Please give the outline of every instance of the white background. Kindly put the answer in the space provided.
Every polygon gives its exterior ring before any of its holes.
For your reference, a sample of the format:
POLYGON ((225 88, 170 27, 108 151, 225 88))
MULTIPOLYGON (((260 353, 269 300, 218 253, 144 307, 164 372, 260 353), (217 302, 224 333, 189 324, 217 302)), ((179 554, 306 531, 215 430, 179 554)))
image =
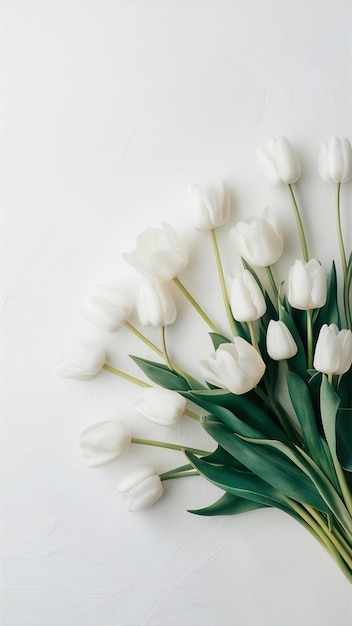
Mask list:
MULTIPOLYGON (((117 493, 118 480, 126 470, 142 460, 152 463, 160 472, 183 462, 181 454, 136 447, 123 459, 96 471, 85 468, 77 446, 81 430, 94 422, 115 417, 126 419, 136 434, 201 446, 211 445, 190 419, 169 431, 152 425, 136 416, 133 406, 140 390, 106 372, 90 383, 63 380, 55 376, 55 365, 62 349, 72 338, 88 338, 105 346, 110 363, 138 376, 137 368, 127 359, 129 352, 152 358, 152 354, 125 330, 111 337, 97 330, 79 315, 82 301, 98 281, 113 280, 135 289, 140 279, 120 256, 133 248, 137 233, 166 219, 176 226, 190 244, 190 264, 182 279, 226 332, 209 240, 193 230, 187 210, 187 185, 193 181, 222 176, 231 188, 233 210, 231 224, 270 205, 282 217, 287 251, 282 270, 300 253, 286 190, 268 186, 256 161, 256 148, 273 136, 287 135, 301 157, 303 176, 297 188, 311 252, 327 264, 337 252, 333 215, 334 189, 318 179, 317 163, 320 141, 333 135, 351 137, 351 4, 349 0, 234 0, 3 0, 2 140, 3 178, 1 244, 2 268, 2 626, 283 626, 349 626, 352 615, 350 589, 339 570, 311 536, 283 513, 267 509, 231 518, 199 518, 185 511, 214 501, 219 492, 197 478, 168 482, 163 500, 146 512, 131 515, 117 493)), ((206 327, 178 294, 180 323, 168 333, 171 354, 196 375, 198 359, 211 351, 206 327)), ((351 211, 351 183, 343 189, 343 214, 347 246, 351 247, 351 211)), ((238 262, 224 229, 219 234, 226 273, 231 273, 238 262)), ((158 334, 146 331, 157 342, 158 334)))

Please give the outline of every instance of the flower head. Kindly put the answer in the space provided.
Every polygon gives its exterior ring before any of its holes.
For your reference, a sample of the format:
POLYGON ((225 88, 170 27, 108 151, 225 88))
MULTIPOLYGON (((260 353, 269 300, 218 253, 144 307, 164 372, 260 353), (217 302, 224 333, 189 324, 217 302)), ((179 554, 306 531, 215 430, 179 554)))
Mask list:
POLYGON ((350 330, 343 329, 339 331, 338 327, 333 324, 330 325, 324 324, 320 330, 315 350, 313 365, 315 369, 326 374, 332 374, 341 375, 347 372, 350 368, 352 364, 352 334, 350 330))
POLYGON ((63 377, 76 379, 85 381, 90 380, 98 374, 105 363, 106 355, 102 348, 88 344, 78 340, 71 343, 61 357, 56 370, 57 374, 63 377))
POLYGON ((267 352, 272 359, 277 361, 292 358, 297 352, 297 346, 288 327, 282 321, 278 320, 279 321, 270 320, 267 328, 266 341, 267 352))
POLYGON ((194 223, 197 229, 207 231, 225 224, 228 220, 230 215, 230 202, 229 193, 223 180, 217 181, 209 181, 203 184, 191 184, 189 188, 189 204, 194 223))
POLYGON ((250 322, 258 319, 266 312, 266 303, 262 292, 256 280, 248 270, 239 270, 230 283, 229 295, 231 308, 233 316, 238 322, 250 322))
POLYGON ((126 321, 131 311, 131 306, 125 295, 118 288, 100 284, 96 286, 94 295, 87 298, 83 304, 81 311, 83 316, 101 329, 109 333, 117 332, 126 321))
POLYGON ((320 151, 319 162, 319 172, 321 177, 328 182, 342 183, 346 182, 352 178, 352 149, 350 141, 346 138, 341 139, 334 137, 327 141, 322 142, 320 151))
POLYGON ((253 267, 266 267, 276 262, 283 252, 283 239, 280 225, 274 213, 267 207, 263 212, 261 217, 251 217, 244 221, 238 222, 236 226, 230 230, 229 234, 232 242, 237 248, 241 256, 253 267))
POLYGON ((88 467, 97 467, 111 462, 123 454, 129 447, 131 443, 131 434, 128 428, 124 422, 117 420, 110 420, 101 422, 94 424, 83 431, 81 435, 80 444, 79 444, 88 467))
POLYGON ((290 184, 294 183, 299 179, 301 172, 300 164, 296 155, 292 147, 286 138, 282 136, 277 139, 273 139, 269 142, 266 151, 260 148, 257 152, 258 157, 265 173, 270 183, 276 185, 281 183, 290 184))
POLYGON ((188 262, 188 252, 184 244, 176 232, 170 224, 164 222, 163 225, 164 230, 152 228, 146 230, 137 237, 136 244, 136 248, 130 253, 124 253, 124 258, 129 263, 148 280, 155 283, 159 283, 168 282, 174 279, 186 266, 188 262))
POLYGON ((206 381, 218 387, 228 390, 236 395, 240 395, 245 393, 257 386, 265 371, 265 364, 257 350, 250 344, 241 337, 234 337, 233 343, 225 343, 220 345, 215 353, 211 354, 209 358, 201 361, 200 365, 202 373, 206 381))
POLYGON ((152 505, 163 495, 163 488, 161 480, 159 476, 153 468, 147 465, 141 465, 136 467, 127 475, 123 478, 119 485, 119 491, 127 500, 127 505, 129 510, 135 512, 152 505))
POLYGON ((134 405, 139 414, 151 421, 164 426, 169 426, 178 422, 183 415, 186 407, 186 399, 175 391, 159 387, 150 387, 143 390, 141 397, 134 405))
POLYGON ((327 295, 327 286, 326 277, 324 269, 316 259, 312 259, 307 262, 300 260, 296 260, 290 271, 288 281, 288 299, 291 306, 297 309, 304 310, 308 310, 321 307, 325 304, 327 295))
POLYGON ((142 325, 155 327, 164 326, 171 324, 175 321, 177 314, 176 306, 169 287, 167 283, 154 284, 147 281, 141 282, 137 303, 137 309, 139 318, 142 325))

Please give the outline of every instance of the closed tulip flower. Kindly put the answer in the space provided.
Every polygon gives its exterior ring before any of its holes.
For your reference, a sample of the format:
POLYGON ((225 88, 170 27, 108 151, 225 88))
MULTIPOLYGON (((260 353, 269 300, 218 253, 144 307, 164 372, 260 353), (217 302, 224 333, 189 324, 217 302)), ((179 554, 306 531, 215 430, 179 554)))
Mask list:
POLYGON ((163 488, 161 480, 159 476, 153 468, 147 465, 139 465, 126 476, 122 480, 119 485, 119 491, 127 500, 128 509, 133 512, 149 507, 155 503, 163 495, 163 488))
POLYGON ((325 304, 327 295, 327 283, 324 269, 316 259, 312 259, 307 262, 300 260, 296 261, 290 271, 288 279, 288 299, 291 306, 300 310, 308 310, 321 307, 325 304))
POLYGON ((339 331, 338 327, 333 324, 330 325, 324 324, 320 330, 315 350, 313 365, 315 369, 323 373, 341 375, 347 372, 350 368, 352 364, 352 334, 350 330, 343 329, 339 331))
POLYGON ((177 423, 183 415, 186 407, 186 399, 184 398, 175 391, 159 387, 152 387, 143 389, 141 398, 135 403, 135 407, 139 414, 151 421, 164 426, 169 426, 177 423))
POLYGON ((267 352, 272 359, 278 361, 292 358, 297 352, 297 346, 288 327, 282 321, 278 320, 279 321, 270 320, 267 328, 266 341, 267 352))
POLYGON ((266 303, 262 292, 256 280, 248 270, 239 270, 231 281, 229 292, 230 304, 233 316, 238 322, 251 322, 260 318, 266 312, 266 303))
POLYGON ((126 321, 131 311, 131 307, 126 297, 118 288, 101 284, 96 286, 95 293, 86 299, 81 310, 83 316, 91 322, 106 332, 110 333, 117 332, 126 321))
POLYGON ((266 267, 271 265, 276 262, 283 252, 283 239, 280 225, 274 213, 267 207, 263 212, 261 217, 252 217, 238 223, 235 227, 230 230, 230 239, 237 248, 241 256, 253 267, 266 267))
POLYGON ((209 181, 204 184, 192 184, 189 188, 189 204, 195 227, 199 230, 203 230, 208 231, 224 224, 228 221, 230 214, 230 202, 229 193, 223 180, 217 181, 209 181))
POLYGON ((234 337, 233 343, 225 343, 220 345, 216 351, 207 359, 201 361, 200 364, 202 374, 209 383, 238 395, 244 394, 257 386, 265 371, 265 364, 257 350, 250 344, 241 337, 234 337))
POLYGON ((319 172, 322 179, 328 182, 341 183, 349 181, 352 177, 352 149, 350 141, 345 138, 341 139, 334 137, 329 140, 321 144, 319 160, 319 172))
POLYGON ((137 301, 137 311, 141 324, 145 326, 152 326, 156 327, 169 325, 175 321, 177 314, 176 306, 170 290, 168 284, 154 284, 146 281, 141 284, 137 301))
POLYGON ((63 377, 86 381, 90 380, 99 373, 105 362, 106 356, 104 351, 101 347, 93 346, 79 340, 71 343, 61 357, 57 366, 57 374, 63 377))
POLYGON ((286 138, 282 136, 277 139, 273 139, 269 142, 266 150, 259 149, 257 153, 263 169, 270 183, 276 185, 281 183, 290 184, 294 183, 299 179, 301 172, 300 164, 296 155, 292 147, 286 138))
POLYGON ((124 422, 117 420, 111 420, 94 424, 82 432, 80 442, 80 447, 84 458, 88 467, 97 467, 112 462, 124 453, 129 447, 131 443, 131 434, 128 428, 124 422))
POLYGON ((169 282, 179 274, 186 266, 188 262, 188 251, 178 235, 171 225, 167 223, 163 223, 164 230, 152 228, 146 230, 137 237, 135 250, 130 253, 124 253, 124 258, 129 263, 148 280, 155 283, 169 282))

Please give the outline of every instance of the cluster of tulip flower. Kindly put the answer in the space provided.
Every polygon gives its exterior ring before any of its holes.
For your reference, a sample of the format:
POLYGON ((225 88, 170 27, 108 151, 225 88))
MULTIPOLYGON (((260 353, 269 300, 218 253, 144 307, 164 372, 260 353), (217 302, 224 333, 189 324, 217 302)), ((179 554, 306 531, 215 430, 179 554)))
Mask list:
POLYGON ((274 506, 291 515, 320 541, 350 580, 352 563, 351 536, 352 405, 352 339, 351 306, 352 258, 346 255, 340 215, 341 184, 352 179, 352 150, 349 140, 334 138, 322 144, 319 167, 322 179, 336 184, 336 214, 337 234, 343 277, 338 281, 334 261, 329 276, 316 258, 310 258, 301 217, 293 188, 301 173, 300 162, 287 138, 281 137, 270 142, 267 149, 257 152, 270 183, 286 185, 296 219, 302 255, 291 267, 283 295, 275 280, 273 266, 283 253, 283 237, 278 218, 267 208, 260 217, 251 217, 230 229, 229 235, 242 260, 242 266, 228 282, 225 278, 215 231, 229 220, 230 212, 229 192, 222 180, 192 185, 189 193, 190 213, 198 230, 209 231, 213 245, 227 318, 231 332, 229 337, 224 336, 178 277, 188 264, 188 249, 170 224, 164 223, 162 229, 148 229, 137 237, 135 250, 123 257, 144 277, 137 299, 136 308, 141 326, 161 327, 161 349, 130 323, 131 306, 118 288, 100 284, 84 304, 81 312, 89 320, 108 333, 117 332, 123 324, 158 355, 157 361, 131 357, 153 384, 147 383, 107 364, 104 351, 80 341, 73 343, 62 356, 57 372, 64 377, 90 380, 103 368, 143 387, 143 394, 134 407, 145 418, 163 426, 173 425, 186 414, 197 420, 218 445, 213 452, 133 437, 126 424, 117 420, 97 423, 82 432, 81 447, 89 467, 94 467, 113 461, 126 451, 133 442, 182 450, 188 463, 160 475, 152 466, 139 465, 122 480, 119 490, 127 498, 129 510, 135 511, 151 505, 162 496, 164 480, 200 474, 225 492, 215 504, 194 512, 204 515, 233 514, 265 506, 274 506), (175 321, 177 313, 170 282, 175 284, 209 326, 214 352, 198 365, 203 381, 196 380, 169 358, 165 339, 165 327, 175 321), (287 388, 292 406, 288 411, 283 407, 277 382, 279 362, 283 362, 287 388), (266 271, 268 288, 264 287, 257 274, 266 271), (201 409, 202 417, 189 409, 189 401, 201 409))

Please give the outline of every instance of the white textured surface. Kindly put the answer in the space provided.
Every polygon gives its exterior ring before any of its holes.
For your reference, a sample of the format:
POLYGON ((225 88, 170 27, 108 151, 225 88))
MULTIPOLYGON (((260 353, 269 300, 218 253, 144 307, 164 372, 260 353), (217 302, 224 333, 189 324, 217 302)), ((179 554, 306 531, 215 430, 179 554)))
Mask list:
MULTIPOLYGON (((152 356, 124 331, 109 337, 93 329, 78 313, 82 301, 97 281, 108 279, 138 284, 136 274, 121 260, 121 252, 132 249, 137 232, 166 218, 192 239, 191 228, 187 222, 186 193, 189 181, 222 175, 232 187, 234 218, 259 211, 268 204, 282 213, 288 255, 298 254, 293 219, 284 190, 267 186, 259 170, 254 151, 272 136, 286 134, 300 153, 304 172, 299 189, 311 249, 325 261, 337 250, 331 216, 334 191, 317 177, 317 156, 320 140, 331 135, 351 136, 351 1, 269 0, 163 0, 42 0, 3 0, 3 119, 2 142, 3 176, 1 246, 2 270, 2 626, 296 626, 350 626, 351 599, 347 583, 317 543, 288 517, 271 509, 232 518, 199 519, 185 511, 214 501, 217 491, 200 480, 170 481, 164 499, 143 514, 129 514, 115 492, 119 475, 141 458, 162 470, 181 462, 179 455, 136 449, 125 460, 94 471, 84 468, 77 446, 79 435, 89 424, 116 416, 126 418, 140 436, 146 434, 206 446, 206 436, 199 439, 195 425, 187 422, 168 431, 151 426, 135 415, 132 404, 139 391, 105 372, 90 384, 57 379, 53 367, 63 345, 72 338, 94 337, 106 345, 111 362, 138 375, 125 356, 129 352, 152 356)), ((202 275, 198 253, 210 250, 205 236, 199 235, 192 247, 189 281, 198 280, 194 292, 219 322, 224 325, 216 297, 207 301, 217 284, 210 253, 202 275)), ((191 364, 206 351, 202 324, 193 336, 197 316, 179 299, 188 326, 171 332, 171 345, 184 366, 189 360, 188 346, 193 339, 191 364)), ((221 236, 228 271, 236 265, 225 235, 221 236)))

